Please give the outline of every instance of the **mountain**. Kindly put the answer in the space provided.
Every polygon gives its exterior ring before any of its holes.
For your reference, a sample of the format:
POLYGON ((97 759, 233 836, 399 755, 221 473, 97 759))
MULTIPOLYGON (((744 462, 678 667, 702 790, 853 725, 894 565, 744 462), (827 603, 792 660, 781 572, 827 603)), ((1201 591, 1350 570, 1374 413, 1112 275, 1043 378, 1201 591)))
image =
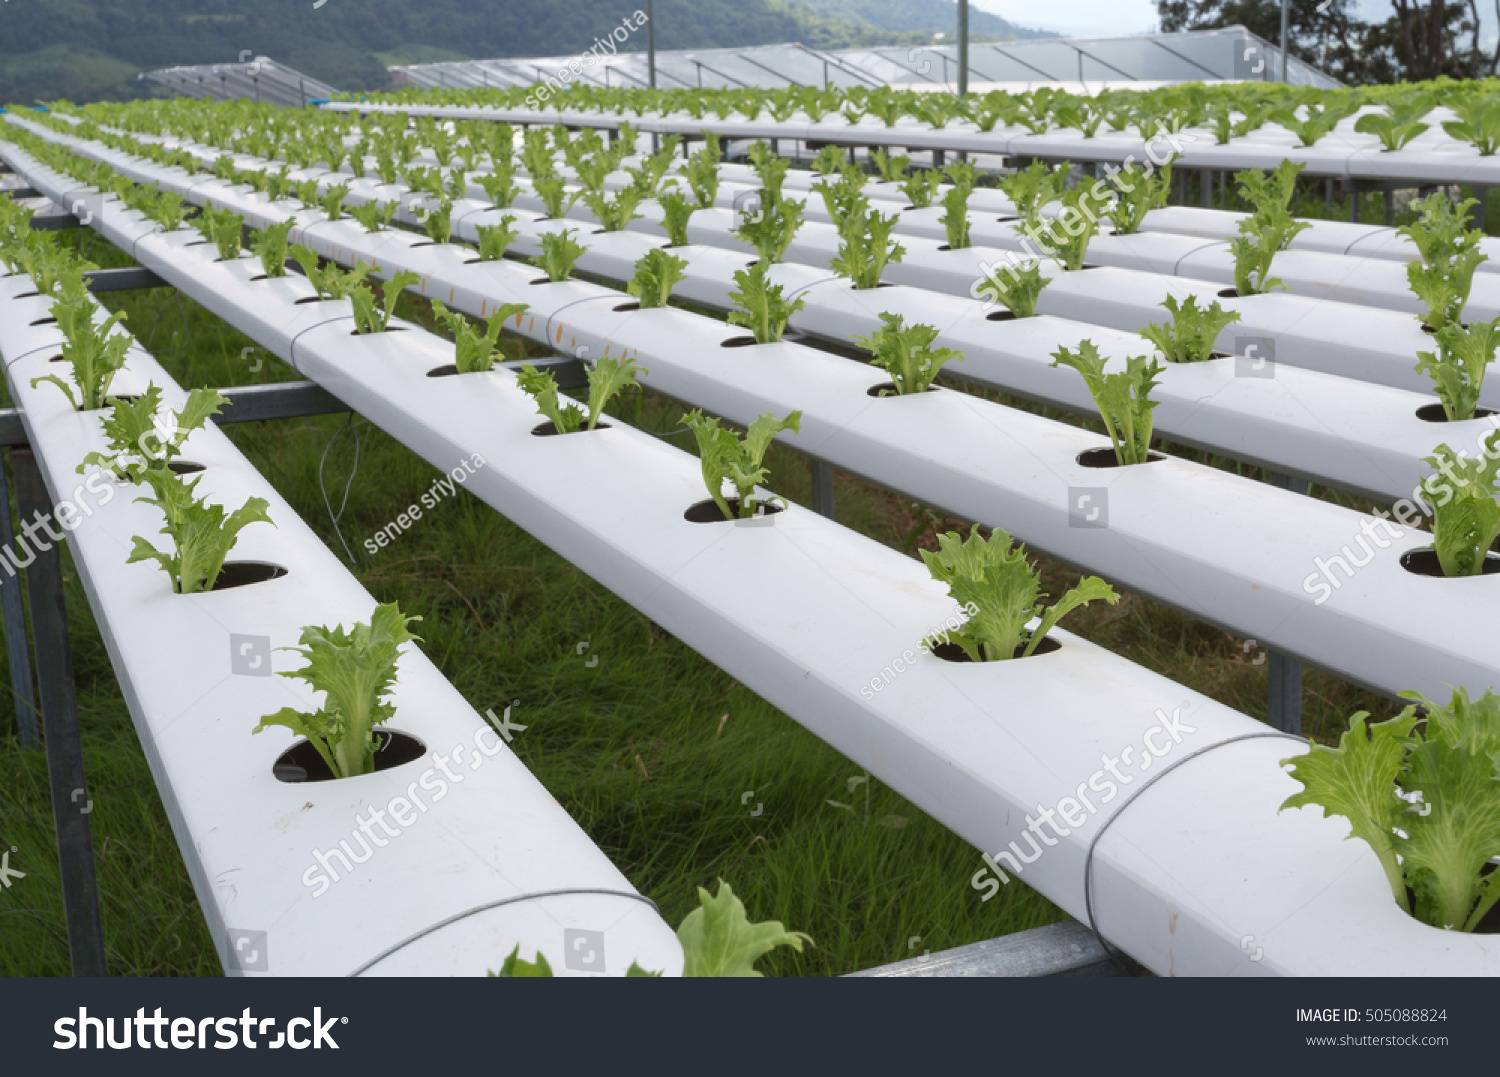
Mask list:
MULTIPOLYGON (((644 4, 645 0, 166 0, 19 0, 0 4, 0 102, 28 105, 37 100, 116 98, 149 95, 160 91, 134 77, 138 72, 166 66, 234 61, 243 56, 266 55, 341 89, 377 89, 389 83, 385 63, 527 55, 567 55, 586 50, 644 4)), ((923 43, 953 5, 949 0, 811 0, 793 5, 784 0, 655 0, 656 45, 661 49, 801 42, 813 47, 923 43)), ((634 32, 622 49, 645 49, 644 31, 634 32)))
MULTIPOLYGON (((895 33, 913 32, 944 33, 949 41, 957 37, 957 3, 953 0, 792 0, 798 5, 822 18, 864 25, 874 29, 895 33)), ((969 27, 972 39, 1005 40, 1056 36, 1049 33, 1017 26, 998 16, 980 10, 970 4, 969 27)))

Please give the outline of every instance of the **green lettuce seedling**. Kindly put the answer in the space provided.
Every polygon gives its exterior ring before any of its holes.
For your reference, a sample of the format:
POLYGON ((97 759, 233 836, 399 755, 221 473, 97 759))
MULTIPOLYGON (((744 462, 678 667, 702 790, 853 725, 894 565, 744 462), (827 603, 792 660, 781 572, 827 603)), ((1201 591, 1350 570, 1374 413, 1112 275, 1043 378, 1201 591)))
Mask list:
POLYGON ((740 221, 733 229, 734 234, 754 248, 762 261, 776 262, 781 260, 800 226, 804 207, 801 202, 767 201, 763 199, 754 211, 741 215, 740 221))
POLYGON ((1163 368, 1152 358, 1145 356, 1127 356, 1125 372, 1104 374, 1105 361, 1091 340, 1082 340, 1076 351, 1063 347, 1053 353, 1052 367, 1065 365, 1077 370, 1084 379, 1108 432, 1117 462, 1121 466, 1145 463, 1149 460, 1149 446, 1152 435, 1153 412, 1158 402, 1149 397, 1163 368))
POLYGON ((586 248, 571 239, 576 229, 565 228, 558 232, 541 233, 540 238, 542 253, 539 257, 531 259, 533 263, 544 269, 550 281, 560 282, 568 278, 578 258, 585 252, 586 248))
POLYGON ((882 312, 879 316, 884 326, 869 336, 853 338, 872 353, 872 362, 890 373, 895 388, 894 392, 882 389, 879 396, 902 395, 926 392, 946 362, 964 359, 960 351, 944 347, 935 349, 931 346, 938 336, 938 330, 930 325, 917 324, 907 327, 900 313, 882 312))
POLYGON ((1377 135, 1386 153, 1400 150, 1408 142, 1428 129, 1430 125, 1420 122, 1410 122, 1400 123, 1388 113, 1366 113, 1357 119, 1354 125, 1355 132, 1377 135))
POLYGON ((231 209, 205 206, 197 222, 200 233, 217 247, 220 261, 236 260, 242 251, 242 219, 231 209))
POLYGON ((428 238, 435 244, 447 244, 451 237, 451 217, 452 203, 444 197, 429 205, 413 205, 412 209, 421 222, 428 238))
POLYGON ((376 233, 387 229, 400 205, 395 202, 379 202, 373 201, 358 206, 350 207, 349 214, 366 229, 366 233, 376 233))
POLYGON ((461 314, 447 309, 441 302, 434 300, 432 306, 435 314, 447 325, 455 340, 455 366, 460 374, 490 371, 501 354, 499 347, 500 335, 505 324, 511 317, 520 318, 529 308, 526 304, 503 303, 488 319, 485 332, 481 334, 468 319, 461 314))
POLYGON ((278 224, 255 232, 252 238, 252 249, 260 260, 264 271, 269 278, 286 277, 285 260, 287 256, 289 233, 296 222, 292 217, 278 224))
POLYGON ((1472 143, 1478 150, 1480 156, 1493 156, 1500 147, 1500 98, 1492 95, 1454 104, 1453 109, 1461 117, 1457 120, 1443 122, 1442 127, 1450 137, 1460 141, 1472 143))
POLYGON ((362 282, 354 286, 348 296, 352 304, 357 331, 360 335, 385 333, 396 305, 405 287, 421 283, 420 274, 406 270, 400 270, 382 286, 382 295, 379 301, 367 283, 362 282))
POLYGON ((1170 190, 1172 162, 1169 160, 1153 171, 1129 162, 1114 178, 1115 197, 1105 207, 1104 213, 1113 226, 1116 234, 1126 235, 1138 232, 1147 214, 1152 210, 1166 205, 1170 190))
POLYGON ((503 259, 506 252, 519 239, 519 232, 511 227, 517 218, 510 213, 502 216, 497 224, 476 226, 476 230, 479 240, 479 254, 482 261, 498 261, 503 259))
POLYGON ((715 204, 719 181, 718 171, 721 156, 718 137, 708 132, 705 137, 705 146, 691 156, 682 170, 699 208, 709 208, 715 204))
POLYGON ((906 250, 900 243, 891 243, 891 237, 899 220, 899 214, 884 215, 873 210, 861 215, 848 217, 840 229, 842 240, 837 255, 831 260, 831 268, 836 272, 851 279, 856 289, 863 290, 876 288, 886 264, 900 262, 906 250))
POLYGON ((910 165, 910 157, 903 155, 892 156, 885 148, 877 148, 870 155, 870 159, 882 181, 889 183, 899 183, 905 176, 910 165))
POLYGON ((1312 742, 1307 754, 1281 760, 1304 789, 1287 798, 1280 808, 1319 807, 1325 816, 1342 816, 1351 826, 1349 837, 1365 841, 1376 854, 1397 905, 1423 923, 1447 930, 1473 932, 1500 896, 1500 885, 1489 864, 1500 852, 1500 787, 1495 760, 1500 756, 1500 697, 1489 691, 1475 701, 1460 687, 1445 706, 1412 690, 1400 694, 1414 703, 1393 719, 1369 725, 1367 711, 1354 714, 1336 749, 1312 742))
POLYGON ((1174 316, 1171 323, 1153 323, 1141 330, 1141 334, 1154 344, 1169 363, 1203 362, 1212 357, 1214 344, 1225 327, 1242 319, 1239 312, 1225 311, 1216 299, 1207 309, 1200 309, 1197 304, 1197 297, 1190 295, 1180 304, 1175 296, 1170 296, 1161 304, 1174 316))
POLYGON ((633 359, 620 360, 610 356, 600 358, 588 371, 589 407, 587 415, 574 403, 563 404, 554 377, 550 371, 539 371, 528 363, 517 374, 517 385, 536 400, 539 411, 552 422, 557 434, 569 434, 585 430, 594 430, 609 401, 629 387, 638 385, 637 376, 649 374, 648 370, 639 367, 633 359))
POLYGON ((1500 429, 1489 434, 1484 444, 1484 452, 1473 458, 1454 452, 1447 444, 1441 444, 1423 461, 1435 470, 1422 481, 1421 493, 1432 509, 1433 548, 1445 577, 1464 577, 1482 574, 1490 548, 1500 534, 1500 503, 1497 499, 1497 487, 1500 483, 1500 429))
POLYGON ((760 182, 762 203, 766 205, 774 205, 782 202, 782 185, 790 165, 788 160, 773 153, 765 142, 755 142, 748 151, 748 156, 760 182))
POLYGON ((1251 206, 1254 213, 1269 211, 1288 211, 1295 189, 1296 179, 1305 167, 1304 163, 1285 159, 1275 169, 1268 172, 1254 169, 1237 172, 1234 177, 1241 195, 1251 206))
MULTIPOLYGON (((779 921, 751 922, 742 903, 728 883, 720 878, 717 895, 711 895, 706 888, 698 887, 700 905, 687 915, 676 932, 684 955, 683 977, 759 977, 763 975, 754 968, 755 961, 779 946, 789 946, 801 953, 804 942, 812 946, 812 939, 804 933, 787 931, 779 921)), ((518 943, 495 976, 545 978, 554 975, 544 955, 537 951, 534 963, 520 959, 518 943)), ((626 973, 627 977, 660 977, 661 972, 648 972, 633 961, 626 973)))
POLYGON ((637 261, 633 278, 627 287, 628 293, 638 297, 642 308, 663 307, 667 305, 673 287, 686 276, 687 261, 669 254, 664 250, 654 247, 637 261))
POLYGON ((1022 266, 1010 261, 998 266, 983 266, 986 274, 984 281, 974 283, 971 295, 988 303, 1001 303, 1017 317, 1034 317, 1040 293, 1051 282, 1051 278, 1043 275, 1040 262, 1029 261, 1022 266))
POLYGON ((1236 291, 1242 296, 1264 293, 1283 285, 1282 280, 1269 276, 1275 255, 1288 247, 1292 239, 1310 226, 1309 222, 1296 220, 1284 209, 1269 204, 1238 223, 1239 234, 1229 240, 1236 291))
POLYGON ((1055 168, 1049 168, 1043 161, 1035 160, 1026 169, 1017 171, 1001 178, 999 182, 1000 188, 1017 207, 1018 214, 1027 225, 1039 224, 1040 208, 1058 198, 1064 189, 1069 166, 1067 162, 1055 168))
POLYGON ((1049 245, 1048 254, 1063 270, 1076 271, 1083 267, 1088 245, 1098 229, 1098 219, 1094 212, 1085 188, 1062 190, 1057 196, 1063 207, 1045 231, 1049 245))
POLYGON ((370 264, 361 260, 352 270, 344 271, 333 262, 320 266, 319 256, 304 244, 291 247, 290 255, 302 270, 321 299, 330 300, 349 298, 362 283, 371 270, 370 264))
POLYGON ((917 169, 907 175, 900 185, 902 191, 915 208, 926 208, 930 206, 942 180, 942 172, 935 170, 925 170, 917 169))
POLYGON ((730 430, 720 427, 718 417, 706 418, 700 410, 695 409, 680 420, 693 432, 698 445, 702 476, 712 499, 726 520, 737 518, 723 494, 724 483, 728 482, 735 486, 739 518, 752 518, 763 505, 785 504, 785 499, 772 495, 764 503, 756 501, 754 488, 770 474, 761 462, 774 437, 783 430, 800 431, 801 411, 793 411, 782 420, 765 413, 751 423, 743 439, 730 430))
POLYGON ((578 198, 579 192, 568 193, 563 179, 558 175, 534 178, 532 182, 533 189, 544 204, 547 219, 562 218, 567 210, 578 198))
POLYGON ((1452 422, 1474 418, 1485 374, 1500 345, 1500 318, 1487 322, 1475 322, 1466 327, 1451 321, 1436 333, 1438 348, 1436 353, 1424 351, 1418 353, 1417 371, 1427 373, 1433 380, 1447 419, 1452 422))
POLYGON ((323 192, 322 201, 322 208, 330 221, 339 221, 343 214, 343 205, 350 192, 349 184, 340 184, 335 186, 331 186, 323 192))
POLYGON ((779 341, 791 316, 804 308, 806 295, 799 295, 791 302, 783 298, 783 285, 767 283, 768 263, 762 261, 747 270, 737 270, 733 278, 738 290, 730 292, 730 298, 738 307, 727 315, 728 323, 749 329, 760 344, 779 341))
POLYGON ((1310 147, 1331 131, 1338 123, 1358 109, 1359 101, 1351 96, 1345 100, 1335 99, 1325 105, 1311 104, 1304 106, 1305 118, 1299 118, 1294 108, 1285 108, 1274 110, 1269 117, 1297 136, 1302 146, 1310 147))
POLYGON ((485 192, 491 203, 491 208, 502 209, 510 206, 518 193, 512 169, 508 164, 503 167, 496 167, 494 172, 482 174, 477 177, 478 184, 485 192))
POLYGON ((689 244, 690 240, 687 229, 692 215, 697 207, 684 195, 674 190, 661 192, 657 199, 663 213, 663 227, 672 246, 684 246, 689 244))
POLYGON ((100 324, 93 316, 100 309, 88 294, 79 268, 60 277, 61 295, 52 302, 51 313, 65 338, 62 347, 63 360, 69 364, 74 385, 70 385, 53 373, 31 379, 32 388, 43 382, 51 382, 61 388, 76 409, 86 411, 103 407, 115 375, 125 362, 130 343, 129 335, 110 332, 127 315, 123 311, 112 314, 100 324))
POLYGON ((157 550, 151 542, 138 536, 133 537, 133 549, 126 563, 153 560, 167 573, 175 593, 190 594, 211 590, 220 575, 225 559, 236 543, 238 532, 253 522, 273 523, 265 513, 269 502, 259 497, 250 497, 243 506, 228 515, 221 505, 209 505, 194 494, 201 477, 188 483, 169 469, 147 469, 139 476, 152 488, 155 497, 135 499, 160 508, 165 516, 165 525, 160 532, 172 539, 173 551, 169 554, 157 550))
POLYGON ((602 192, 587 191, 582 194, 581 199, 599 221, 605 232, 622 231, 630 221, 641 216, 638 208, 643 196, 641 192, 634 188, 626 188, 615 193, 614 199, 606 198, 602 192))
POLYGON ((865 176, 855 168, 841 170, 836 178, 823 178, 812 186, 811 190, 820 196, 833 223, 842 231, 846 221, 856 217, 862 218, 869 208, 869 202, 863 191, 865 176))
POLYGON ((112 409, 100 424, 113 454, 90 452, 76 470, 82 474, 89 466, 99 466, 123 481, 140 482, 142 473, 149 468, 167 468, 180 453, 181 447, 193 431, 199 429, 228 402, 213 388, 192 389, 183 407, 163 423, 159 417, 163 391, 153 384, 133 400, 112 399, 112 409))
POLYGON ((952 184, 942 197, 941 202, 944 211, 941 218, 948 247, 953 250, 966 249, 971 245, 969 236, 970 224, 967 214, 967 202, 976 182, 976 168, 969 162, 956 162, 948 167, 947 174, 952 184))
POLYGON ((1411 291, 1429 308, 1421 320, 1430 329, 1436 331, 1459 321, 1468 300, 1476 268, 1489 258, 1478 249, 1484 233, 1468 227, 1467 212, 1476 202, 1471 199, 1456 205, 1440 192, 1414 203, 1419 212, 1418 220, 1397 230, 1418 248, 1422 261, 1407 263, 1406 270, 1411 291))
POLYGON ((812 169, 824 177, 840 171, 845 161, 845 151, 843 147, 833 144, 826 144, 820 149, 813 162, 812 169))
POLYGON ((966 541, 957 531, 938 535, 939 550, 920 552, 933 578, 947 586, 952 597, 964 608, 972 612, 961 628, 945 631, 923 642, 927 650, 940 643, 955 643, 972 662, 999 661, 1030 657, 1054 626, 1069 612, 1100 599, 1112 605, 1119 601, 1119 595, 1099 577, 1084 577, 1049 608, 1041 604, 1041 574, 1026 560, 1024 544, 1012 546, 1012 536, 1000 529, 994 529, 986 540, 975 525, 966 541), (1028 632, 1027 625, 1035 618, 1041 619, 1036 628, 1028 632))
POLYGON ((335 776, 342 778, 372 773, 379 740, 375 727, 388 721, 396 712, 388 697, 396 682, 398 653, 403 645, 418 639, 407 628, 420 617, 402 615, 396 602, 375 607, 369 624, 357 623, 347 633, 343 627, 305 626, 296 649, 308 663, 301 669, 279 675, 303 681, 326 696, 322 709, 309 713, 289 707, 263 717, 253 732, 258 733, 272 726, 283 726, 310 742, 335 776))

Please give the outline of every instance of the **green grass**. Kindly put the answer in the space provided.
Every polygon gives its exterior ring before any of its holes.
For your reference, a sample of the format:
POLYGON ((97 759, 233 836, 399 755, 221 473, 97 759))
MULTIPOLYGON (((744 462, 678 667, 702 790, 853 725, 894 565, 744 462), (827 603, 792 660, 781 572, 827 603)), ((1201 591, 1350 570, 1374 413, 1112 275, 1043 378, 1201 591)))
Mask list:
MULTIPOLYGON (((778 919, 816 940, 802 955, 780 950, 760 963, 767 974, 828 976, 1053 922, 1064 914, 1017 880, 985 903, 969 881, 981 865, 979 853, 829 747, 461 489, 372 559, 360 544, 431 484, 435 470, 363 420, 330 417, 226 427, 232 439, 334 551, 343 550, 319 490, 318 463, 331 442, 324 479, 335 507, 353 471, 341 527, 361 581, 375 597, 421 616, 422 648, 475 708, 500 710, 518 699, 512 719, 528 727, 512 744, 518 755, 624 873, 676 925, 696 903, 695 888, 728 879, 756 919, 778 919)), ((218 974, 214 950, 78 580, 67 570, 67 595, 110 969, 114 975, 218 974)), ((68 961, 43 759, 19 747, 11 732, 0 746, 0 847, 15 846, 10 865, 28 875, 0 895, 0 975, 66 974, 68 961)), ((1090 607, 1071 616, 1066 628, 1258 718, 1264 715, 1268 670, 1260 648, 1128 593, 1117 607, 1090 607)), ((103 296, 183 386, 291 380, 297 375, 172 289, 103 296)), ((935 547, 935 533, 965 524, 841 472, 835 483, 838 521, 890 546, 935 547)), ((1304 727, 1321 740, 1334 739, 1356 708, 1387 714, 1392 706, 1331 677, 1308 672, 1304 727)), ((633 393, 611 410, 691 452, 692 436, 677 426, 684 406, 659 396, 633 393)), ((812 492, 806 460, 778 443, 768 453, 772 489, 805 506, 812 492)), ((92 233, 69 233, 100 266, 128 264, 122 255, 92 233)), ((1050 594, 1075 582, 1077 569, 1039 557, 1050 594)), ((986 391, 978 395, 1099 430, 1096 420, 1073 417, 986 391)), ((397 313, 433 328, 430 306, 407 295, 397 313)), ((0 730, 14 730, 8 700, 2 700, 0 730)), ((1199 453, 1205 463, 1265 476, 1199 453)), ((510 339, 513 355, 537 348, 510 339)))

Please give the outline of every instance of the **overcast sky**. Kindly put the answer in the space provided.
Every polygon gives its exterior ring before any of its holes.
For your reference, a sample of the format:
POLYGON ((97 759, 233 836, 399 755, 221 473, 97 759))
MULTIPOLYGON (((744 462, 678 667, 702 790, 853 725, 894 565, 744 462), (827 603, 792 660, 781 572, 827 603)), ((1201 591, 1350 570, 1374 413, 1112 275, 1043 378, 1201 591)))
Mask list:
MULTIPOLYGON (((970 0, 975 6, 999 15, 1019 25, 1054 31, 1072 36, 1102 36, 1148 32, 1157 26, 1158 18, 1154 0, 1049 0, 1044 5, 1031 0, 970 0)), ((1385 19, 1392 11, 1389 0, 1355 0, 1355 13, 1366 19, 1385 19)))

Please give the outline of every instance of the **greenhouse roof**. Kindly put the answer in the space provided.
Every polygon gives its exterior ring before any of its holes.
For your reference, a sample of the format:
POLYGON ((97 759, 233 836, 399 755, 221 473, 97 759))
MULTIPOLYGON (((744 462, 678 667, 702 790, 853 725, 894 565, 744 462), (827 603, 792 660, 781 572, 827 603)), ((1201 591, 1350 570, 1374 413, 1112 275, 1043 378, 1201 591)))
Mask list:
MULTIPOLYGON (((1240 26, 1213 30, 1089 39, 1044 38, 1019 41, 970 43, 970 88, 1024 88, 1046 83, 1106 82, 1116 84, 1238 80, 1276 80, 1280 62, 1279 49, 1240 26)), ((953 87, 957 73, 956 44, 936 43, 928 46, 817 50, 794 43, 746 48, 657 51, 658 87, 775 88, 791 85, 875 86, 897 84, 909 89, 953 87)), ((647 86, 647 58, 642 51, 602 57, 592 55, 513 58, 414 65, 390 68, 399 81, 423 87, 527 86, 566 73, 594 86, 647 86), (569 72, 571 62, 579 64, 579 72, 569 72)), ((1338 81, 1295 57, 1288 63, 1288 81, 1294 85, 1339 86, 1338 81)))
POLYGON ((262 56, 240 62, 167 68, 143 73, 138 77, 162 84, 185 96, 222 99, 246 98, 286 106, 302 106, 313 100, 330 98, 337 91, 327 84, 262 56))

